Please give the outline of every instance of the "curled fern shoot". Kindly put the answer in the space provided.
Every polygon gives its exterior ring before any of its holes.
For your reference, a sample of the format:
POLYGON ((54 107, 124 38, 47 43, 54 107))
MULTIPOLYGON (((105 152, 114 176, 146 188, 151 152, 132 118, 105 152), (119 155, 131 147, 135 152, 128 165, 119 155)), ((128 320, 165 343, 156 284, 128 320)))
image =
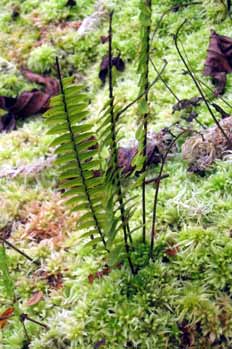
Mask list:
POLYGON ((66 203, 75 211, 83 213, 78 222, 80 228, 88 231, 83 235, 94 240, 90 243, 94 246, 100 241, 106 250, 106 243, 104 231, 104 226, 105 214, 102 203, 103 196, 103 182, 102 177, 95 177, 94 170, 99 170, 100 164, 98 156, 97 143, 96 139, 92 130, 92 126, 88 119, 89 114, 88 109, 88 97, 83 86, 78 86, 72 83, 72 79, 68 78, 62 80, 60 68, 58 59, 56 59, 58 76, 60 83, 60 95, 53 97, 50 102, 51 107, 45 115, 47 124, 51 127, 47 134, 57 135, 51 145, 56 146, 55 152, 59 155, 56 161, 60 168, 60 178, 64 183, 59 187, 65 190, 64 197, 67 198, 66 203), (94 234, 97 233, 97 238, 94 234))

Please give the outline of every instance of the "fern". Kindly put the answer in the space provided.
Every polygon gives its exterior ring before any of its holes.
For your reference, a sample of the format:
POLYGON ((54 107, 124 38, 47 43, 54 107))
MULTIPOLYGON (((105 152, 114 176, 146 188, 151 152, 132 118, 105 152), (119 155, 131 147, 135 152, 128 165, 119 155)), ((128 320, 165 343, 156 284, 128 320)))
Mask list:
POLYGON ((140 16, 141 34, 140 32, 141 41, 140 56, 138 68, 138 72, 140 75, 139 85, 140 89, 139 94, 144 93, 144 97, 139 101, 139 112, 141 116, 140 124, 138 128, 137 135, 138 145, 138 152, 135 161, 136 170, 141 171, 143 174, 140 180, 142 183, 142 222, 143 230, 142 237, 144 244, 146 240, 146 186, 145 182, 146 160, 147 138, 147 133, 149 113, 148 99, 149 77, 149 69, 150 47, 151 18, 152 8, 151 0, 140 0, 140 16))
MULTIPOLYGON (((118 233, 122 230, 124 238, 124 243, 128 261, 133 275, 135 272, 130 256, 130 252, 132 240, 129 224, 129 220, 132 213, 133 206, 130 208, 126 208, 124 195, 122 186, 121 173, 118 163, 118 145, 119 137, 118 133, 119 129, 118 118, 119 109, 116 107, 115 102, 113 86, 112 67, 112 23, 113 11, 110 15, 109 28, 109 49, 108 53, 109 57, 109 99, 103 108, 103 112, 101 117, 102 121, 101 125, 98 130, 99 138, 102 145, 108 147, 110 154, 110 159, 109 159, 105 176, 105 186, 107 189, 107 210, 108 210, 111 222, 108 221, 109 225, 108 230, 108 237, 109 235, 108 246, 111 247, 118 233)), ((130 198, 128 203, 131 201, 130 198)))
POLYGON ((84 86, 78 86, 73 84, 70 78, 62 80, 58 59, 56 60, 60 85, 61 94, 51 99, 51 108, 45 115, 47 124, 50 126, 49 134, 57 135, 51 145, 57 147, 55 151, 58 155, 56 162, 60 167, 60 179, 65 182, 59 187, 66 190, 63 197, 68 198, 66 202, 72 209, 83 213, 78 222, 80 229, 88 230, 84 236, 93 238, 91 244, 95 245, 101 241, 106 249, 106 243, 104 231, 105 215, 102 202, 103 182, 102 177, 95 177, 94 170, 99 170, 100 166, 97 147, 97 142, 94 136, 91 123, 86 121, 89 114, 88 109, 88 97, 84 90, 84 86), (98 236, 94 237, 97 231, 98 236))

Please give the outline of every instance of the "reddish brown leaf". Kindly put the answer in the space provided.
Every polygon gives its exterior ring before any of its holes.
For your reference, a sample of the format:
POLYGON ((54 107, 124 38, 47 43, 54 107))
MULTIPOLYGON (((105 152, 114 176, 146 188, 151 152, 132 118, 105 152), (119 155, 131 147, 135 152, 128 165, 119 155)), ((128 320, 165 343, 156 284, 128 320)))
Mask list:
POLYGON ((177 245, 166 249, 165 252, 168 256, 176 256, 179 251, 179 246, 177 245))
POLYGON ((40 270, 34 274, 42 280, 46 280, 49 286, 54 289, 59 289, 63 287, 63 274, 60 272, 54 273, 56 274, 51 274, 46 271, 42 270, 40 270))
POLYGON ((94 274, 89 274, 88 279, 89 283, 92 284, 93 284, 93 283, 95 279, 95 278, 94 274))
POLYGON ((99 279, 103 277, 104 276, 109 275, 111 271, 112 271, 110 267, 106 266, 102 269, 103 270, 98 271, 94 274, 89 274, 88 279, 90 284, 94 284, 93 283, 95 279, 99 279))
MULTIPOLYGON (((108 55, 107 55, 103 57, 100 67, 99 77, 101 80, 103 84, 105 84, 108 73, 110 62, 108 55)), ((112 57, 112 65, 116 67, 117 70, 121 72, 125 70, 125 64, 121 57, 120 58, 120 53, 118 56, 114 57, 112 57)))
POLYGON ((0 314, 0 329, 2 329, 6 326, 8 319, 12 316, 14 312, 14 308, 12 307, 8 308, 7 310, 0 314))
POLYGON ((216 87, 215 92, 216 95, 223 94, 225 89, 226 81, 226 74, 231 73, 232 71, 232 38, 225 36, 220 35, 213 31, 211 33, 209 45, 207 58, 205 62, 204 71, 204 75, 211 76, 216 87))
POLYGON ((109 41, 109 35, 105 36, 101 36, 100 39, 101 43, 104 44, 109 41))
POLYGON ((3 96, 0 96, 0 108, 6 110, 7 114, 0 118, 0 132, 5 131, 7 132, 16 128, 16 120, 22 118, 26 118, 33 115, 46 111, 49 107, 49 101, 51 97, 58 94, 59 90, 59 85, 57 80, 53 78, 33 73, 27 70, 22 70, 23 75, 30 81, 35 82, 44 86, 44 91, 40 90, 26 91, 24 92, 16 98, 11 98, 3 96))
POLYGON ((35 305, 41 301, 43 299, 44 295, 42 291, 38 291, 34 293, 26 303, 27 306, 31 306, 35 305))

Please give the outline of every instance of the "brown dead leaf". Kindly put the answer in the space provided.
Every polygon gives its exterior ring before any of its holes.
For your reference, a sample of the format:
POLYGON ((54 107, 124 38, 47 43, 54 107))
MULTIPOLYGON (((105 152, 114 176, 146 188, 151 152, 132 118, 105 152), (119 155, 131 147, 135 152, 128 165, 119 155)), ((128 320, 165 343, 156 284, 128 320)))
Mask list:
POLYGON ((0 329, 3 329, 6 325, 8 320, 13 314, 15 309, 12 307, 8 308, 7 310, 0 314, 0 329))
POLYGON ((205 62, 204 69, 204 75, 212 77, 214 84, 216 88, 215 91, 215 95, 220 95, 224 93, 226 82, 226 75, 232 72, 232 38, 218 34, 214 31, 211 32, 207 58, 205 62))
POLYGON ((27 306, 32 306, 38 304, 44 297, 44 295, 42 291, 38 291, 34 293, 33 294, 26 303, 27 306))
POLYGON ((35 273, 36 278, 39 277, 41 281, 42 280, 48 281, 47 282, 50 287, 51 288, 55 289, 59 289, 63 287, 63 275, 61 272, 51 273, 48 272, 44 270, 40 270, 35 273))
POLYGON ((178 254, 179 250, 179 246, 177 244, 176 246, 172 246, 166 249, 165 252, 168 256, 176 256, 178 254))
POLYGON ((97 272, 93 274, 89 274, 88 279, 89 283, 92 284, 96 280, 94 279, 99 279, 110 274, 112 270, 109 266, 105 266, 102 270, 98 271, 97 272))
POLYGON ((4 96, 0 96, 0 108, 6 111, 6 115, 0 118, 0 132, 4 131, 8 132, 16 128, 16 120, 20 119, 24 119, 35 114, 41 113, 45 111, 49 108, 49 101, 51 97, 57 95, 59 92, 59 85, 58 81, 54 78, 37 74, 25 69, 22 69, 21 72, 29 81, 34 82, 40 84, 44 87, 44 91, 40 90, 25 91, 15 98, 4 96))

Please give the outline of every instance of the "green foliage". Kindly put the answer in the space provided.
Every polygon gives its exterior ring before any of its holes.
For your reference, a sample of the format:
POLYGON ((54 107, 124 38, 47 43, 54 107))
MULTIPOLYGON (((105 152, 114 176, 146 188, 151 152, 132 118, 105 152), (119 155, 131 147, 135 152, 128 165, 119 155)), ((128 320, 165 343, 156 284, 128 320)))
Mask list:
MULTIPOLYGON (((45 280, 38 279, 32 267, 29 271, 23 257, 17 257, 9 250, 8 264, 17 286, 17 295, 20 299, 20 304, 25 304, 33 292, 42 289, 46 300, 29 311, 40 318, 46 318, 50 327, 50 331, 43 331, 27 324, 32 341, 30 347, 34 349, 69 348, 92 349, 100 340, 105 339, 105 347, 119 349, 126 347, 167 349, 179 349, 183 343, 183 325, 189 326, 195 347, 228 349, 232 346, 231 297, 231 242, 230 233, 232 221, 231 186, 231 157, 217 163, 204 179, 188 174, 182 161, 178 156, 167 163, 167 172, 171 175, 162 184, 159 198, 157 227, 159 236, 154 247, 154 262, 146 266, 132 279, 123 265, 121 270, 115 269, 108 275, 89 284, 88 275, 102 270, 106 260, 99 257, 99 246, 94 250, 87 249, 83 250, 80 243, 82 231, 69 229, 70 234, 59 251, 50 241, 34 242, 22 237, 16 226, 13 237, 19 245, 42 259, 45 271, 61 270, 64 276, 64 288, 59 290, 51 289, 45 280), (179 246, 177 256, 169 256, 166 251, 173 243, 179 246)), ((209 34, 209 26, 212 21, 201 7, 194 6, 169 15, 159 29, 159 40, 155 40, 158 67, 160 57, 165 55, 169 63, 164 76, 180 99, 192 97, 195 93, 188 78, 180 72, 180 63, 174 51, 171 36, 183 20, 184 15, 189 21, 182 40, 195 71, 201 69, 205 57, 209 34)), ((134 60, 137 56, 139 26, 137 1, 126 2, 119 0, 116 5, 118 10, 117 23, 121 29, 114 34, 114 47, 120 47, 124 59, 134 62, 128 65, 122 79, 118 79, 114 86, 117 97, 116 110, 138 94, 134 60)), ((17 217, 24 203, 33 200, 49 201, 52 192, 57 189, 58 174, 56 166, 48 171, 25 178, 0 179, 1 226, 17 217)), ((9 135, 2 135, 0 140, 1 150, 0 160, 1 166, 20 166, 48 153, 49 136, 45 136, 45 128, 39 118, 9 135)), ((76 40, 76 51, 70 62, 65 61, 65 71, 69 69, 76 57, 76 69, 80 66, 86 73, 91 90, 91 112, 84 124, 94 120, 99 128, 97 113, 105 99, 105 89, 99 89, 97 71, 100 61, 99 53, 103 53, 105 46, 95 49, 99 40, 96 33, 82 41, 89 51, 79 56, 76 40), (86 57, 93 62, 96 58, 96 64, 90 67, 86 57)), ((180 117, 171 115, 171 106, 175 101, 160 81, 150 96, 151 122, 155 114, 155 123, 150 123, 151 130, 157 130, 170 124, 180 117)), ((4 331, 2 345, 7 349, 21 349, 24 333, 13 317, 4 331)), ((128 113, 126 118, 120 118, 121 123, 116 126, 118 141, 121 135, 132 136, 137 126, 137 110, 134 106, 128 113)), ((135 231, 132 259, 138 266, 146 264, 147 248, 140 245, 140 237, 135 231)), ((154 10, 152 16, 155 25, 163 12, 171 5, 170 1, 153 1, 154 10)), ((112 262, 126 259, 120 232, 114 240, 116 247, 112 262)), ((232 35, 228 20, 215 25, 215 30, 226 35, 232 35)), ((147 194, 147 219, 150 223, 153 201, 153 191, 150 187, 147 194)), ((74 41, 71 35, 60 42, 66 52, 72 52, 74 41)), ((210 126, 211 121, 205 109, 202 105, 199 109, 200 120, 210 126)), ((138 224, 140 216, 139 207, 131 220, 132 228, 138 224)), ((225 98, 231 97, 230 76, 225 98)), ((2 52, 11 52, 14 45, 6 46, 2 52)), ((22 5, 37 2, 32 0, 25 0, 22 5)), ((99 34, 106 35, 104 24, 99 34)), ((0 282, 1 297, 5 292, 0 282)), ((158 169, 154 168, 151 176, 156 175, 158 169)), ((38 11, 44 2, 37 3, 38 11)), ((30 37, 26 31, 24 42, 30 37)), ((156 75, 151 71, 151 80, 156 75)), ((10 27, 2 25, 8 32, 10 27)), ((3 36, 3 45, 7 37, 3 36)), ((122 190, 127 194, 127 187, 122 190)), ((108 163, 103 161, 105 168, 108 163)))
POLYGON ((14 299, 14 285, 9 273, 8 266, 8 261, 4 244, 2 243, 0 243, 0 271, 2 275, 1 280, 4 290, 5 288, 5 293, 10 300, 13 301, 14 299))
POLYGON ((214 23, 219 23, 223 21, 226 17, 228 14, 227 1, 225 0, 210 0, 206 1, 203 1, 203 6, 206 12, 209 19, 214 23))
POLYGON ((55 62, 56 52, 55 48, 46 44, 42 45, 42 46, 38 47, 31 51, 28 61, 28 66, 31 70, 39 73, 43 73, 51 71, 51 70, 54 66, 55 62))
POLYGON ((100 170, 96 140, 93 133, 91 124, 86 119, 88 115, 88 99, 83 86, 76 86, 71 83, 70 78, 66 80, 60 80, 61 86, 61 95, 52 98, 51 103, 51 108, 46 114, 46 122, 50 127, 49 134, 53 134, 57 136, 51 145, 57 146, 55 153, 59 155, 56 163, 61 167, 60 179, 64 181, 60 188, 67 189, 64 196, 68 198, 67 203, 75 210, 79 212, 84 212, 78 222, 80 229, 86 229, 85 238, 92 237, 91 245, 93 245, 100 241, 106 246, 103 229, 104 223, 103 196, 103 182, 102 177, 95 177, 94 170, 100 170), (94 233, 97 233, 97 238, 94 233))
MULTIPOLYGON (((140 41, 141 45, 140 50, 140 54, 138 66, 139 82, 139 95, 145 92, 149 85, 149 68, 150 46, 151 17, 152 13, 151 6, 151 1, 147 0, 140 0, 140 24, 141 28, 140 35, 140 41)), ((138 110, 141 117, 141 123, 138 128, 137 135, 138 145, 139 143, 138 153, 136 159, 136 167, 139 172, 143 169, 145 160, 147 137, 147 127, 149 110, 148 101, 148 91, 140 100, 138 104, 138 110)))

